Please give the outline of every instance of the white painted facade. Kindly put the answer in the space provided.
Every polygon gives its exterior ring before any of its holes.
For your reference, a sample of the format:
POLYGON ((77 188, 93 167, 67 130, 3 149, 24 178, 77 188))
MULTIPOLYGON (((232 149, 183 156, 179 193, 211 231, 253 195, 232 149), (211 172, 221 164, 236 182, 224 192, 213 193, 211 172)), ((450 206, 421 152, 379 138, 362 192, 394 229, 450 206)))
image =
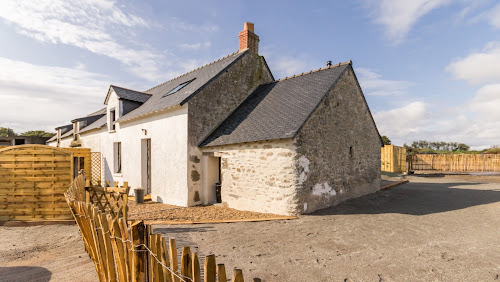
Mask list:
POLYGON ((117 123, 113 131, 110 116, 110 110, 115 110, 116 119, 122 116, 122 109, 121 102, 113 91, 109 98, 107 107, 108 127, 96 134, 82 134, 80 138, 83 147, 91 148, 91 150, 101 152, 104 181, 117 181, 121 184, 127 180, 133 194, 133 188, 146 188, 147 178, 145 164, 146 153, 145 140, 151 139, 151 194, 152 200, 174 205, 187 206, 187 105, 174 107, 165 111, 129 121, 117 123), (119 141, 121 145, 121 172, 116 172, 116 145, 119 141))

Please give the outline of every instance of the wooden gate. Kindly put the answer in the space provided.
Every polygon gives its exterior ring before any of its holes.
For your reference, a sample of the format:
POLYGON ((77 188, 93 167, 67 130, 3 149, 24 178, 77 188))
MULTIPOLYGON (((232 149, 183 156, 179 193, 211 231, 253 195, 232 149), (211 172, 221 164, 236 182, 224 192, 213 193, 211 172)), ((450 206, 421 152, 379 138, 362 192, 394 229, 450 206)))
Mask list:
POLYGON ((0 221, 15 220, 51 220, 72 219, 72 215, 68 208, 65 200, 64 193, 72 183, 73 153, 66 150, 54 147, 42 145, 20 145, 0 149, 0 221))

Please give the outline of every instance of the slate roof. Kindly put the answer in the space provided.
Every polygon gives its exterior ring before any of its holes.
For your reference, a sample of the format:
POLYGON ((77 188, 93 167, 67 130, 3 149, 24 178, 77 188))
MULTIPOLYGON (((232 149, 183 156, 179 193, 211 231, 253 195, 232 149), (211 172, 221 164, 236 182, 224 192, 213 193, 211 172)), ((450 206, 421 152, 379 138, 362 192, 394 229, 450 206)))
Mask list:
POLYGON ((73 135, 74 130, 72 129, 67 132, 61 135, 61 139, 68 137, 73 135))
MULTIPOLYGON (((144 103, 151 97, 151 94, 149 94, 121 87, 113 85, 109 87, 114 90, 114 91, 120 99, 124 99, 137 102, 144 103)), ((109 94, 106 98, 105 103, 106 105, 108 98, 109 100, 109 94)))
POLYGON ((57 138, 57 134, 51 137, 51 138, 46 141, 46 143, 53 141, 55 141, 57 138))
POLYGON ((84 133, 95 129, 99 129, 107 125, 107 117, 108 116, 104 115, 98 119, 94 122, 80 130, 79 133, 84 133))
POLYGON ((88 117, 98 115, 106 114, 107 108, 108 107, 105 107, 95 112, 88 115, 87 115, 88 117))
POLYGON ((350 67, 350 63, 326 68, 259 86, 223 123, 199 145, 202 146, 214 146, 230 144, 287 138, 294 138, 297 133, 324 97, 338 80, 343 73, 350 67))
POLYGON ((128 113, 114 122, 121 122, 159 111, 177 105, 182 105, 212 80, 221 72, 248 53, 248 50, 241 52, 237 52, 206 65, 187 73, 166 82, 143 92, 153 95, 144 104, 128 113), (193 79, 194 80, 178 91, 170 95, 163 96, 179 85, 193 79))

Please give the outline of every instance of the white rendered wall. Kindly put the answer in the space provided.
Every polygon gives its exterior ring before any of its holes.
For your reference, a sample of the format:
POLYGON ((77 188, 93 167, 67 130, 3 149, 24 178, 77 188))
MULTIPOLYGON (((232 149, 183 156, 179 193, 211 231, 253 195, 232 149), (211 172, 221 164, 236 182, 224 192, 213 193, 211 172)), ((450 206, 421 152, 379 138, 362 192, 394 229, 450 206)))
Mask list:
MULTIPOLYGON (((60 146, 60 147, 64 148, 65 147, 70 147, 71 144, 73 140, 73 135, 70 135, 70 136, 63 139, 61 139, 60 146)), ((56 145, 57 147, 57 144, 56 145)))
MULTIPOLYGON (((187 206, 187 106, 177 107, 168 111, 116 125, 115 132, 101 132, 101 155, 103 159, 103 174, 106 181, 119 181, 120 185, 127 180, 133 194, 133 189, 142 186, 142 164, 141 144, 143 139, 151 138, 151 167, 152 200, 164 203, 183 206, 187 206), (113 146, 114 142, 121 142, 122 152, 122 173, 114 173, 114 165, 113 146)), ((114 93, 111 93, 108 103, 108 110, 114 107, 119 112, 119 101, 114 93)))
POLYGON ((104 129, 94 130, 87 132, 81 133, 79 136, 81 144, 81 147, 86 148, 90 148, 92 153, 93 152, 101 152, 101 141, 102 135, 103 133, 107 133, 106 128, 102 128, 104 129))

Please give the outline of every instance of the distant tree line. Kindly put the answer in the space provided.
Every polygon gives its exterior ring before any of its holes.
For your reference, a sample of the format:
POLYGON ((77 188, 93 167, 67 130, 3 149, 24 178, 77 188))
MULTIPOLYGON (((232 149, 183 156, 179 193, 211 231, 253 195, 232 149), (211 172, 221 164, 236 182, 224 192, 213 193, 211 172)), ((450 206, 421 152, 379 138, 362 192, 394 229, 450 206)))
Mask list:
POLYGON ((453 142, 435 142, 423 140, 418 140, 420 141, 415 141, 409 146, 406 144, 403 146, 408 149, 428 149, 438 151, 446 151, 451 152, 460 151, 464 152, 469 151, 470 148, 471 147, 463 143, 453 142))
POLYGON ((19 135, 12 129, 10 128, 4 127, 0 127, 0 137, 6 137, 25 136, 29 136, 48 137, 52 137, 56 134, 54 133, 48 132, 41 130, 37 130, 27 131, 19 135))

